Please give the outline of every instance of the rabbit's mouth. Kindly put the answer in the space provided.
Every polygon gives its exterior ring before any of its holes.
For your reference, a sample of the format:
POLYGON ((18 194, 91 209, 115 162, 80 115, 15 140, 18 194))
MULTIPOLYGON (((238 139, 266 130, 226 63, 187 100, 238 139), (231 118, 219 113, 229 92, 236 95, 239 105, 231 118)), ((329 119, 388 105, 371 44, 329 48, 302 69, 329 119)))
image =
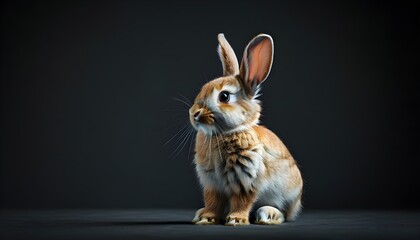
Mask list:
POLYGON ((210 125, 214 124, 215 120, 213 112, 204 107, 200 107, 194 106, 190 109, 189 113, 190 117, 190 121, 193 126, 201 124, 210 125))
POLYGON ((216 122, 215 121, 214 114, 210 113, 205 113, 207 114, 203 114, 197 118, 194 118, 194 121, 199 124, 212 125, 216 122))
POLYGON ((215 119, 213 114, 207 114, 209 115, 204 115, 197 117, 199 116, 194 117, 190 117, 190 120, 192 125, 197 131, 201 131, 205 133, 207 135, 211 135, 216 132, 217 132, 217 128, 215 126, 215 119))

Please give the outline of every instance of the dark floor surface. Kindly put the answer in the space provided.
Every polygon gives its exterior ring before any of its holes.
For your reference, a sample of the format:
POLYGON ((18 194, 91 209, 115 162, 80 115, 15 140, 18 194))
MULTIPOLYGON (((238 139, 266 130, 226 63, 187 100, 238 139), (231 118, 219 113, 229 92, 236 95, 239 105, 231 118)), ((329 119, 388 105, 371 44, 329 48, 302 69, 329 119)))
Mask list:
POLYGON ((194 210, 161 210, 0 210, 0 239, 131 239, 214 239, 218 240, 227 239, 358 239, 420 239, 420 212, 396 211, 306 211, 294 222, 289 222, 274 226, 268 226, 254 225, 238 227, 229 227, 221 225, 213 226, 199 226, 189 223, 194 214, 194 210))

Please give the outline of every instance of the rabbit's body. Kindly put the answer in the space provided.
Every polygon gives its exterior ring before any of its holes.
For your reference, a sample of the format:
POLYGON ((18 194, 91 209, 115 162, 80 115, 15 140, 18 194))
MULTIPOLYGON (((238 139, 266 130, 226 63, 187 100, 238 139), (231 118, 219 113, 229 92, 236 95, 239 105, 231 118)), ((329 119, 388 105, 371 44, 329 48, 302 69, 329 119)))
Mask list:
POLYGON ((266 205, 275 207, 290 214, 286 214, 288 219, 293 219, 298 209, 289 209, 293 204, 298 205, 297 201, 300 197, 302 186, 302 182, 300 173, 293 158, 280 140, 269 130, 261 126, 255 126, 250 129, 221 136, 206 137, 203 133, 198 132, 196 146, 196 156, 195 160, 196 168, 200 181, 203 186, 214 188, 226 197, 232 194, 255 194, 256 202, 253 204, 255 209, 266 205))
POLYGON ((258 125, 261 108, 259 102, 256 98, 259 83, 265 80, 271 67, 272 55, 269 62, 260 57, 267 57, 272 49, 272 41, 268 35, 258 35, 245 50, 245 59, 252 58, 249 62, 243 62, 240 71, 237 62, 236 57, 224 37, 219 35, 219 50, 226 76, 214 80, 204 85, 190 110, 190 120, 194 127, 198 130, 195 148, 195 159, 196 169, 200 182, 204 189, 204 197, 205 207, 197 211, 196 215, 193 221, 198 224, 213 224, 223 219, 225 207, 229 206, 229 212, 226 218, 226 225, 239 225, 248 224, 249 216, 252 210, 256 213, 256 222, 263 224, 278 224, 285 220, 293 220, 299 212, 301 207, 300 201, 303 182, 298 168, 295 161, 281 140, 272 132, 266 128, 258 125), (246 81, 251 73, 256 83, 246 81), (253 63, 257 59, 259 67, 253 69, 253 63), (259 55, 252 55, 255 48, 259 55), (269 63, 269 68, 263 69, 269 63))

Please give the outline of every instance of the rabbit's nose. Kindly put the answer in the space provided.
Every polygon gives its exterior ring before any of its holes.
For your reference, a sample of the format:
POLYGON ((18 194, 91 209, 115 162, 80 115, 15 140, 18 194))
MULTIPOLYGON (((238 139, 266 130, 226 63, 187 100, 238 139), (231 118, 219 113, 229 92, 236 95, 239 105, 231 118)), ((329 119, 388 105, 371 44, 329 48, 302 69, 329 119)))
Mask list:
POLYGON ((201 115, 201 111, 202 113, 201 109, 200 109, 196 111, 193 116, 195 121, 198 121, 201 115))

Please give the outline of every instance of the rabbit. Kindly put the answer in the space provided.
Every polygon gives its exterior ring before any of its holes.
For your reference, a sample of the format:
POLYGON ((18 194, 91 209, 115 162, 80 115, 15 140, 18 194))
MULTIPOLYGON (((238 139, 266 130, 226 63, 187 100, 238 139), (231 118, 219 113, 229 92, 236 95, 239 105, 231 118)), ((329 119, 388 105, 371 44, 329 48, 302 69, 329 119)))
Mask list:
POLYGON ((293 221, 301 211, 301 200, 303 181, 296 162, 282 141, 272 131, 258 124, 261 110, 260 101, 257 99, 261 83, 265 81, 270 72, 273 60, 274 48, 272 37, 266 34, 260 34, 253 38, 245 49, 240 67, 233 50, 222 32, 218 37, 218 53, 223 66, 223 76, 206 83, 196 97, 189 111, 189 119, 192 125, 197 131, 195 143, 195 152, 194 161, 197 174, 203 189, 204 201, 204 207, 197 211, 192 223, 203 225, 224 223, 229 226, 249 225, 251 212, 256 224, 280 224, 285 221, 293 221))

